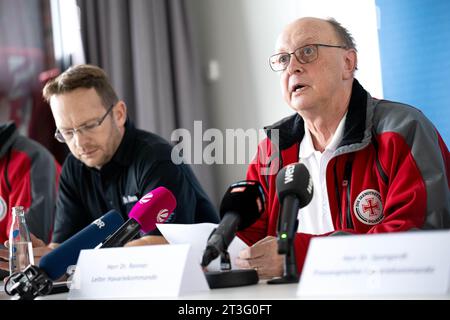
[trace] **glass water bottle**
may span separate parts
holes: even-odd
[[[24,207],[20,206],[12,207],[12,222],[9,237],[9,257],[10,275],[16,272],[21,272],[28,266],[34,263],[34,258],[32,244],[29,231],[25,219]]]

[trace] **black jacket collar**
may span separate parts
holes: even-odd
[[[14,141],[15,136],[18,134],[15,123],[13,122],[8,122],[0,126],[0,158],[4,156],[4,155],[7,151]]]
[[[111,160],[112,161],[124,166],[128,165],[132,162],[131,155],[131,151],[133,150],[132,146],[134,142],[136,134],[136,129],[132,122],[128,118],[125,124],[125,132],[121,142],[116,152]]]

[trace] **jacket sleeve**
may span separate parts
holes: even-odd
[[[379,143],[378,152],[381,165],[388,178],[383,201],[383,210],[385,217],[382,223],[375,225],[367,233],[406,231],[414,228],[425,229],[437,229],[450,227],[450,200],[448,164],[449,153],[432,123],[419,111],[413,108],[408,108],[408,112],[404,112],[405,107],[399,109],[398,113],[391,112],[389,119],[387,115],[380,121],[377,129],[378,135],[377,139]]]
[[[177,202],[176,207],[172,215],[166,222],[187,224],[204,222],[219,223],[219,217],[217,212],[192,171],[186,164],[175,165],[171,160],[161,160],[152,163],[152,165],[144,164],[141,166],[138,185],[141,194],[143,195],[160,186],[164,187],[171,191]],[[159,229],[155,229],[145,235],[160,235]]]
[[[60,171],[60,167],[48,151],[33,141],[20,137],[16,144],[17,149],[13,150],[12,156],[14,160],[11,164],[9,175],[13,182],[11,186],[11,192],[9,202],[9,208],[18,205],[24,206],[27,211],[26,215],[26,219],[30,232],[46,243],[50,242],[53,229],[58,182]]]

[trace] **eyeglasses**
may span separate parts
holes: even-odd
[[[280,53],[273,55],[269,58],[269,63],[272,70],[276,72],[285,70],[288,66],[290,62],[292,54],[294,54],[298,61],[302,64],[306,64],[315,61],[318,57],[318,46],[325,47],[346,49],[348,48],[344,46],[321,44],[309,44],[296,49],[294,52],[288,53]]]
[[[56,131],[54,135],[57,140],[62,143],[66,143],[68,142],[74,137],[75,133],[87,133],[92,132],[101,125],[111,111],[115,105],[116,104],[112,104],[109,108],[105,114],[100,118],[95,120],[90,121],[81,126],[77,128],[67,129],[56,129]]]

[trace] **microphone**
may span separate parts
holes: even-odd
[[[139,233],[140,230],[146,233],[156,229],[156,223],[164,223],[170,216],[176,206],[176,200],[172,193],[165,187],[158,187],[145,195],[134,205],[129,214],[129,219],[115,232],[106,239],[98,248],[122,247]]]
[[[238,230],[242,230],[253,224],[260,216],[264,209],[264,194],[261,185],[256,181],[241,181],[231,185],[226,192],[222,200],[220,207],[220,211],[221,221],[217,228],[213,230],[207,242],[207,245],[202,258],[201,266],[205,268],[214,259],[221,255],[221,271],[205,271],[205,276],[211,289],[218,288],[233,287],[256,284],[259,280],[256,270],[251,269],[237,270],[231,270],[231,265],[229,256],[227,249]]]
[[[280,170],[276,178],[276,188],[281,208],[278,223],[277,233],[278,253],[285,254],[284,269],[284,273],[281,278],[273,279],[266,283],[273,284],[296,283],[300,280],[297,274],[297,264],[295,255],[294,240],[298,225],[298,213],[299,209],[304,207],[312,200],[313,194],[313,182],[307,169],[302,163],[296,163],[288,165]]]
[[[297,230],[298,224],[298,210],[306,206],[311,200],[313,196],[313,183],[307,168],[302,163],[297,163],[295,164],[291,164],[283,168],[278,174],[276,180],[276,187],[279,200],[281,207],[281,213],[279,217],[278,232],[278,254],[286,254]]]
[[[52,280],[56,280],[65,274],[68,267],[76,264],[80,251],[84,249],[92,249],[106,237],[117,229],[124,221],[121,214],[114,210],[113,209],[65,241],[59,246],[41,258],[38,266],[30,265],[22,272],[17,273],[11,276],[5,286],[5,292],[10,295],[19,294],[20,298],[24,300],[34,299],[36,296],[50,293],[52,286]],[[11,281],[11,287],[8,286]]]
[[[253,224],[260,216],[264,209],[264,194],[261,185],[256,181],[241,181],[231,185],[226,192],[221,202],[220,209],[221,222],[218,226],[212,233],[208,240],[207,245],[202,258],[201,266],[206,267],[210,262],[218,257],[222,252],[226,251],[229,245],[233,239],[237,231],[243,230]]]

